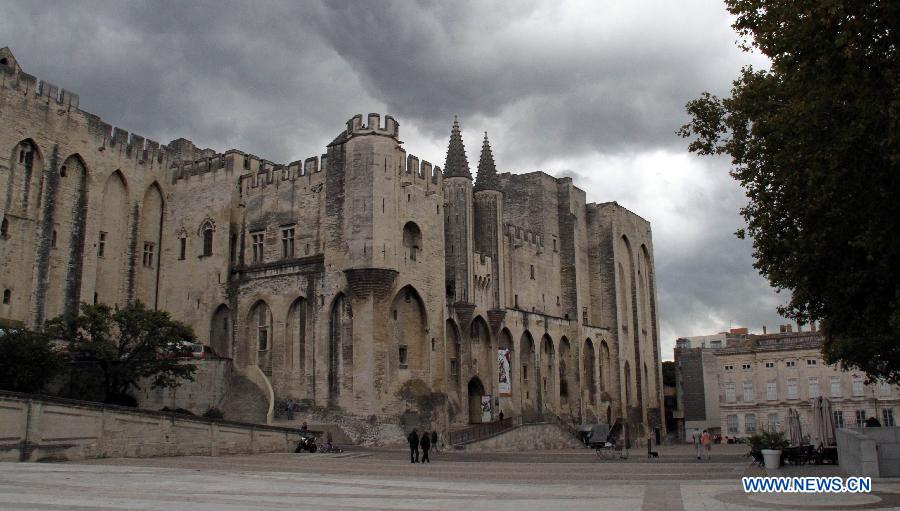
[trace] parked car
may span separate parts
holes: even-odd
[[[204,345],[199,343],[195,343],[190,346],[190,353],[192,358],[213,358],[217,356],[210,346]]]

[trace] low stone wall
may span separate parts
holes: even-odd
[[[290,452],[297,441],[296,430],[285,428],[212,420],[163,412],[143,410],[42,396],[4,392],[0,392],[0,461],[61,461],[108,457],[152,457],[163,456],[243,454],[266,452]]]
[[[172,409],[183,409],[188,410],[197,415],[202,415],[211,408],[223,409],[225,400],[229,389],[230,376],[232,371],[232,360],[224,358],[203,359],[191,360],[189,362],[197,366],[193,381],[182,381],[177,388],[154,388],[147,382],[142,382],[141,390],[136,392],[136,396],[139,407],[144,409],[159,410],[165,407]]]
[[[489,438],[465,445],[464,450],[470,452],[512,452],[534,450],[567,449],[571,448],[584,449],[584,445],[568,432],[554,424],[531,424],[521,426]]]
[[[838,429],[836,433],[840,466],[849,474],[858,476],[879,477],[900,477],[900,427],[874,427],[859,429]]]

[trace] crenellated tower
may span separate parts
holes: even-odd
[[[445,215],[445,243],[446,259],[445,264],[448,301],[458,309],[463,310],[467,308],[472,309],[469,305],[473,303],[473,203],[473,184],[458,121],[454,117],[445,165],[444,201]],[[465,312],[460,312],[464,318]]]

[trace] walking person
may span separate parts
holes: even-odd
[[[502,410],[500,410],[499,413],[499,421],[502,425],[504,418],[504,414]]]
[[[286,402],[285,407],[286,405],[287,419],[289,420],[293,420],[294,418],[295,403],[294,403],[293,399],[289,398]]]
[[[414,428],[408,436],[408,441],[410,449],[410,455],[411,463],[419,463],[419,443],[420,439],[416,429]]]
[[[701,458],[701,445],[700,441],[701,437],[700,431],[698,429],[694,429],[692,433],[692,437],[697,459],[700,460]]]
[[[430,463],[429,455],[429,451],[431,446],[431,438],[428,432],[426,430],[421,437],[420,445],[422,450],[422,456],[421,463]]]
[[[710,435],[707,430],[704,430],[701,437],[701,443],[703,447],[705,454],[705,458],[707,461],[710,459],[710,455],[712,440]]]
[[[431,444],[432,448],[435,453],[439,453],[438,436],[438,435],[435,429],[431,434]]]

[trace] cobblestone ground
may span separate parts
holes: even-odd
[[[92,460],[88,462],[48,464],[14,463],[0,464],[0,509],[45,510],[177,510],[314,509],[333,510],[366,509],[503,510],[634,509],[657,510],[705,509],[752,510],[767,509],[893,509],[900,505],[900,481],[876,481],[871,495],[745,495],[740,488],[741,475],[765,475],[764,470],[750,466],[739,446],[723,446],[713,451],[712,461],[697,461],[688,447],[662,447],[659,460],[650,460],[633,450],[629,459],[600,460],[591,451],[491,454],[444,453],[435,455],[431,465],[410,464],[406,452],[356,449],[342,454],[267,454],[246,456]],[[788,475],[842,475],[836,467],[801,467]]]

